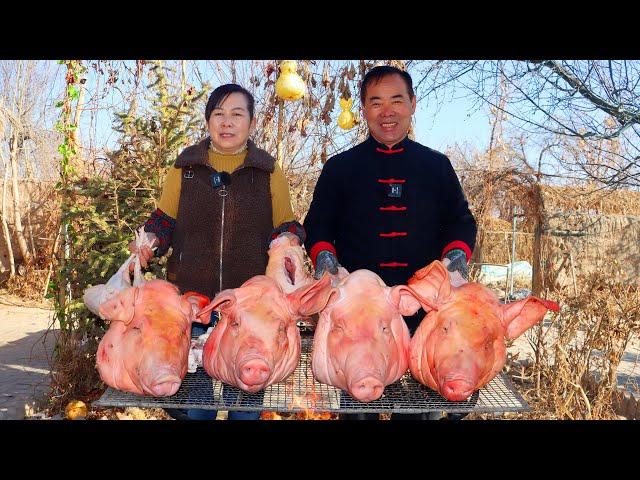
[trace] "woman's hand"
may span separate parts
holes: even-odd
[[[130,242],[128,248],[132,254],[138,254],[140,262],[142,268],[147,268],[149,260],[153,257],[154,253],[150,247],[146,245],[142,247],[139,252],[138,250],[135,239]],[[158,242],[157,236],[151,232],[144,232],[147,236],[148,243],[152,246],[156,245]],[[129,269],[132,273],[134,269],[134,263],[132,262],[129,267]]]

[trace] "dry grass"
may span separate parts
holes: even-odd
[[[48,269],[41,269],[31,265],[25,267],[25,271],[23,275],[18,274],[7,280],[5,287],[10,294],[15,295],[24,300],[35,301],[42,301],[46,293],[45,290],[46,283],[48,282]]]
[[[91,330],[61,331],[57,334],[55,352],[55,367],[52,373],[52,392],[50,397],[49,412],[53,414],[63,412],[67,404],[73,400],[81,400],[88,403],[99,398],[105,389],[105,385],[101,381],[95,365],[97,348],[103,331],[95,326],[90,326]]]
[[[619,417],[614,410],[613,394],[617,389],[617,371],[626,348],[632,336],[640,334],[640,292],[637,286],[614,283],[602,274],[593,274],[580,283],[581,287],[577,295],[563,291],[556,291],[548,295],[562,305],[562,311],[554,317],[551,328],[535,327],[528,337],[536,358],[530,364],[510,362],[511,374],[524,397],[534,410],[529,413],[523,414],[521,418],[584,419],[614,419]]]
[[[624,190],[599,189],[594,186],[587,185],[579,186],[552,186],[542,185],[542,193],[545,204],[550,211],[568,211],[609,215],[640,215],[640,191]]]

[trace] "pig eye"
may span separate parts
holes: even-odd
[[[389,333],[390,329],[389,331],[389,327],[385,326],[382,327],[382,332],[385,333]]]
[[[239,327],[239,322],[237,320],[233,320],[230,322],[230,326],[235,328]]]

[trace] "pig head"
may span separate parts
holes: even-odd
[[[152,280],[139,287],[130,287],[120,292],[113,298],[101,304],[99,308],[100,316],[112,323],[100,343],[96,355],[97,368],[103,381],[113,388],[142,395],[157,396],[169,396],[176,393],[187,371],[187,361],[190,342],[191,323],[196,320],[196,315],[208,302],[207,298],[194,292],[180,295],[177,287],[163,280]]]
[[[514,339],[541,320],[548,310],[558,311],[559,307],[555,302],[541,299],[532,296],[510,304],[500,304],[496,295],[480,283],[466,283],[456,288],[450,284],[448,272],[440,261],[435,261],[426,267],[416,272],[407,284],[420,295],[423,307],[428,313],[422,321],[411,340],[409,364],[412,375],[421,383],[438,392],[449,401],[462,401],[491,381],[502,369],[506,360],[505,338]]]
[[[314,336],[312,359],[313,374],[318,381],[335,386],[346,391],[357,400],[367,402],[380,398],[386,386],[398,380],[408,368],[409,331],[401,315],[412,315],[421,307],[414,292],[406,286],[387,287],[379,276],[369,270],[358,270],[343,277],[332,292],[326,307],[322,310]]]
[[[83,299],[85,304],[92,313],[100,316],[100,305],[113,298],[119,293],[132,286],[137,287],[143,285],[146,281],[143,276],[140,261],[137,254],[132,254],[120,267],[118,271],[108,280],[106,284],[101,284],[90,287],[84,292]],[[144,231],[144,226],[135,232],[136,245],[138,249],[146,246],[155,250],[156,248],[148,233]],[[129,270],[131,262],[134,264],[133,277],[133,284],[131,279]]]
[[[268,277],[272,278],[282,289],[287,294],[312,283],[314,279],[304,271],[304,251],[296,235],[285,232],[271,242],[269,248],[268,253],[269,259],[265,274]]]
[[[207,315],[212,309],[220,309],[220,318],[206,342],[203,351],[203,366],[209,375],[223,382],[237,387],[249,393],[255,393],[288,377],[295,369],[299,362],[301,346],[300,334],[296,324],[296,319],[317,313],[324,305],[330,293],[330,280],[328,276],[286,294],[271,277],[259,275],[251,278],[240,287],[220,292],[199,315]]]

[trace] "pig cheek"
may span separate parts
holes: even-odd
[[[135,358],[139,360],[141,357],[141,353],[143,350],[143,339],[142,330],[139,328],[132,328],[125,333],[123,340],[124,345],[123,352],[123,358],[129,358],[133,359]]]
[[[277,348],[274,349],[274,371],[280,367],[286,365],[291,360],[295,353],[295,349],[292,342],[295,338],[297,327],[294,323],[285,330],[279,330],[276,340],[276,344]]]
[[[343,350],[342,348],[344,341],[344,332],[342,328],[334,326],[329,332],[327,338],[327,347],[328,351],[335,352],[339,352]]]
[[[502,338],[494,340],[490,338],[485,342],[484,355],[484,364],[481,372],[480,373],[480,386],[483,386],[502,370],[502,368],[506,362],[506,348],[504,344],[504,340]]]
[[[334,371],[341,375],[344,375],[344,366],[347,357],[351,349],[351,343],[348,337],[346,337],[343,329],[339,327],[334,327],[329,333],[327,339],[327,352],[330,352],[329,359],[333,367]]]
[[[386,325],[382,327],[382,340],[384,344],[390,345],[392,344],[394,339],[392,334],[391,327],[390,325]]]
[[[113,343],[107,340],[106,342],[101,342],[97,355],[97,364],[98,370],[103,381],[107,382],[111,385],[117,385],[117,380],[118,376],[116,370],[117,364],[113,355],[110,354],[113,352]]]
[[[237,326],[228,326],[225,330],[221,337],[219,347],[220,353],[222,357],[227,358],[235,358],[237,353],[239,349],[241,335],[240,334],[240,328]]]
[[[278,332],[277,343],[278,347],[275,351],[279,352],[279,360],[286,356],[287,353],[291,350],[288,336],[295,334],[289,329],[287,330],[282,330]]]
[[[433,337],[435,337],[434,353],[432,358],[433,366],[432,372],[435,374],[433,378],[439,382],[439,378],[446,374],[443,370],[443,365],[446,365],[451,355],[451,349],[448,326],[439,327],[438,335]],[[438,363],[434,363],[437,358]]]

